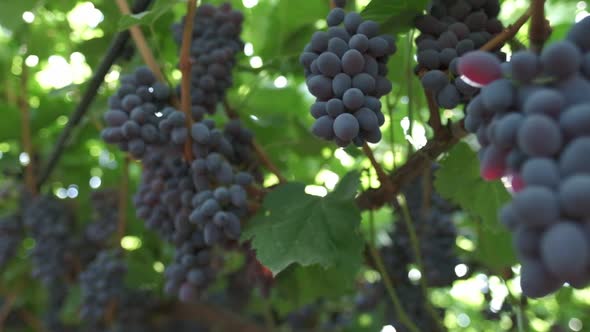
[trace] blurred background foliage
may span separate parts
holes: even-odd
[[[0,165],[0,188],[9,188],[23,166],[31,162],[39,169],[48,155],[85,89],[85,84],[104,55],[113,36],[125,22],[112,0],[79,1],[73,0],[3,0],[0,6]],[[234,74],[235,83],[228,96],[258,140],[288,179],[308,184],[305,192],[321,196],[332,190],[341,177],[352,169],[363,170],[362,183],[364,188],[379,185],[366,157],[354,148],[340,149],[315,138],[308,132],[313,119],[307,113],[314,98],[307,92],[298,57],[313,31],[326,27],[324,18],[329,9],[329,0],[231,0],[232,5],[244,12],[246,19],[242,37],[246,45]],[[454,190],[466,196],[479,195],[479,202],[469,202],[473,208],[457,215],[460,235],[456,242],[463,263],[455,268],[460,279],[451,287],[436,289],[431,296],[434,304],[447,309],[444,323],[452,331],[507,331],[517,329],[506,312],[491,320],[486,313],[499,311],[504,301],[510,302],[517,314],[526,317],[530,331],[549,331],[560,325],[562,331],[590,331],[590,290],[576,290],[566,287],[554,295],[538,300],[521,301],[518,283],[518,266],[511,250],[511,240],[495,219],[495,207],[487,195],[489,188],[477,178],[469,178],[478,164],[471,151],[451,151],[445,162],[458,165],[459,170],[440,179],[439,190]],[[89,217],[88,195],[93,189],[118,186],[124,156],[101,141],[99,135],[107,97],[118,87],[118,77],[142,63],[131,47],[127,56],[113,66],[88,114],[77,128],[46,188],[75,207],[81,223]],[[421,86],[413,73],[415,61],[412,42],[415,32],[408,27],[408,20],[387,24],[387,29],[397,34],[398,52],[389,62],[389,77],[394,83],[394,91],[383,99],[386,117],[383,142],[373,147],[378,159],[387,171],[403,164],[409,154],[423,146],[432,133],[425,123],[428,113]],[[171,256],[171,250],[144,228],[130,208],[127,236],[121,241],[131,265],[129,278],[135,286],[161,290],[163,268]],[[186,5],[180,1],[157,1],[163,10],[144,23],[143,30],[168,79],[175,84],[180,80],[177,49],[171,38],[170,25],[182,17]],[[16,259],[1,273],[0,292],[19,289],[15,305],[39,314],[42,310],[43,292],[30,278],[26,252],[35,244],[27,238]],[[278,280],[273,301],[284,313],[315,300],[317,286],[312,278],[293,280],[291,275]],[[572,23],[589,14],[589,1],[549,0],[545,11],[553,27],[552,41],[561,39]],[[17,102],[22,96],[30,106],[34,156],[24,155],[21,141],[21,116]],[[392,223],[392,209],[384,208],[374,213],[378,243],[386,242]],[[504,0],[500,18],[507,26],[528,8],[527,0]],[[358,317],[358,325],[374,331],[381,330],[379,313],[367,313]],[[360,11],[368,5],[367,16],[379,18],[380,10],[371,10],[370,0],[358,0],[348,5]],[[141,170],[140,165],[133,163],[130,170],[132,188],[136,187]],[[9,212],[14,205],[14,200],[1,199],[0,213]],[[443,112],[443,119],[462,118],[462,109]],[[515,38],[527,45],[526,25]],[[292,290],[296,282],[310,291],[294,294]],[[373,279],[375,272],[365,267],[360,276]],[[369,212],[364,212],[362,227],[368,231]],[[268,175],[265,185],[277,184],[276,177]],[[258,311],[261,305],[253,302],[249,310]],[[501,200],[508,197],[504,190],[496,199]],[[204,1],[217,4],[222,0]]]

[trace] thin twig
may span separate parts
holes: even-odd
[[[287,182],[287,180],[282,174],[278,167],[274,164],[262,146],[253,138],[252,143],[253,149],[262,165],[266,168],[278,178],[279,183],[283,184]],[[239,119],[239,114],[230,106],[228,101],[224,98],[223,103],[225,112],[229,119]]]
[[[117,245],[120,245],[121,241],[125,234],[127,219],[128,204],[129,186],[129,174],[130,156],[125,154],[122,170],[121,178],[121,182],[119,190],[118,209],[117,241]]]
[[[123,31],[118,33],[111,43],[105,55],[88,84],[83,96],[61,133],[49,157],[47,162],[41,172],[37,182],[37,189],[47,181],[62,154],[74,128],[78,125],[88,110],[90,105],[96,96],[103,81],[106,75],[117,58],[121,55],[130,36],[129,31]],[[136,0],[133,7],[133,12],[140,12],[149,7],[151,0]]]
[[[29,163],[25,167],[25,181],[27,189],[32,195],[36,195],[37,192],[35,176],[35,164],[34,162],[35,158],[32,143],[30,116],[30,107],[28,101],[28,67],[23,65],[20,81],[20,93],[18,97],[18,105],[21,115],[21,120],[22,142],[25,153],[29,156]]]
[[[409,317],[404,309],[400,300],[394,287],[393,282],[387,271],[383,262],[377,250],[374,246],[369,246],[369,250],[379,272],[382,280],[384,284],[394,307],[394,309],[399,320],[402,324],[406,326],[409,331],[414,332],[420,332],[419,328],[415,324]]]
[[[539,53],[542,49],[544,44],[549,36],[547,29],[547,24],[545,17],[545,9],[544,11],[545,0],[531,0],[530,10],[531,16],[531,20],[529,28],[529,35],[530,47],[534,52]]]
[[[191,88],[191,75],[192,61],[190,57],[190,53],[192,42],[192,37],[196,6],[198,1],[192,0],[187,1],[187,13],[185,17],[185,23],[183,31],[183,35],[180,54],[180,62],[179,64],[182,75],[181,88],[181,111],[185,114],[187,131],[190,133],[193,121],[191,110],[191,96],[190,92]],[[192,140],[187,138],[184,148],[185,159],[189,162],[193,160],[192,151]]]
[[[435,322],[439,331],[445,331],[444,325],[440,319],[440,317],[430,301],[429,294],[429,290],[426,275],[426,271],[423,263],[419,240],[414,226],[414,222],[409,211],[405,197],[404,198],[404,202],[400,202],[399,196],[397,202],[401,209],[404,223],[409,236],[411,248],[417,265],[421,273],[421,277],[419,283],[424,295],[424,304],[433,321]]]
[[[393,192],[393,188],[391,182],[391,181],[379,162],[376,159],[369,145],[365,142],[362,147],[363,152],[369,159],[372,165],[375,170],[382,187],[387,192]]]
[[[155,75],[159,81],[164,82],[166,81],[164,76],[149,46],[143,33],[139,27],[136,25],[129,28],[129,30],[136,46],[141,56],[146,64]],[[124,15],[130,15],[131,12],[127,3],[126,0],[116,0],[117,5],[120,11]]]
[[[491,51],[496,49],[500,47],[509,40],[513,38],[530,17],[531,15],[528,10],[520,16],[515,23],[505,28],[502,32],[498,34],[479,49],[483,51]]]
[[[42,322],[33,314],[29,311],[25,309],[20,309],[18,312],[24,322],[36,332],[46,332]]]
[[[4,302],[0,308],[0,332],[1,332],[5,331],[4,326],[5,322],[13,308],[13,306],[17,298],[17,293],[11,293],[4,298]]]

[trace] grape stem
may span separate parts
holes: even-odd
[[[278,167],[274,164],[262,146],[253,138],[252,143],[253,149],[261,163],[273,174],[278,178],[278,182],[282,184],[287,182],[287,180],[282,174]],[[227,99],[224,99],[223,102],[225,112],[228,118],[233,119],[239,119],[239,115],[237,111],[231,107]]]
[[[31,137],[30,114],[30,108],[27,95],[28,87],[28,70],[27,66],[23,66],[20,78],[20,93],[18,97],[18,105],[21,115],[22,144],[24,151],[29,156],[29,163],[25,167],[25,182],[27,190],[33,195],[37,194],[35,175],[35,159]]]
[[[149,46],[143,33],[139,27],[135,25],[129,28],[131,35],[142,58],[146,64],[155,75],[160,82],[165,82],[165,79],[155,58]],[[126,0],[115,0],[118,6],[120,11],[123,15],[130,15],[131,12],[127,3]]]
[[[432,92],[423,89],[424,91],[428,106],[430,117],[429,115],[428,124],[433,130],[434,134],[434,138],[436,138],[447,134],[446,128],[442,124],[439,107],[436,101]]]
[[[544,44],[549,36],[546,19],[545,18],[545,12],[544,10],[545,0],[531,0],[530,10],[531,14],[531,20],[529,30],[530,49],[538,54],[542,49]]]
[[[121,182],[119,190],[118,213],[117,238],[117,246],[120,246],[121,240],[125,234],[126,225],[127,221],[128,199],[129,189],[129,172],[130,156],[125,155],[123,164]]]
[[[420,286],[424,295],[424,303],[425,307],[432,319],[436,324],[438,331],[445,331],[445,328],[438,314],[430,301],[428,285],[426,275],[426,271],[423,263],[419,239],[415,230],[414,223],[406,203],[405,196],[402,203],[399,196],[396,199],[398,205],[401,208],[403,220],[409,236],[411,248],[417,265],[421,273],[421,277],[419,281]]]
[[[180,54],[180,62],[179,64],[182,75],[181,88],[181,109],[185,116],[186,120],[185,124],[189,133],[192,126],[191,101],[191,97],[190,93],[191,87],[191,71],[192,65],[190,55],[192,40],[192,36],[196,7],[198,0],[189,0],[187,3],[187,13],[185,17],[185,22]],[[184,146],[184,153],[186,161],[189,162],[193,160],[192,151],[192,141],[189,137]]]
[[[76,108],[69,118],[67,123],[60,135],[52,151],[37,180],[36,189],[40,188],[48,179],[60,158],[73,130],[80,122],[86,113],[97,94],[100,86],[111,67],[124,50],[130,36],[129,31],[123,31],[118,33],[111,43],[106,54],[92,76],[82,97]],[[140,12],[148,8],[152,0],[136,0],[133,7],[133,13]]]
[[[369,145],[365,142],[362,147],[363,152],[369,159],[372,165],[376,172],[382,188],[387,192],[390,193],[394,191],[390,178],[389,178],[379,162],[376,159]]]
[[[404,309],[394,287],[393,281],[390,276],[386,269],[381,257],[375,246],[369,243],[369,250],[377,268],[381,276],[381,278],[391,300],[396,314],[402,324],[405,325],[410,332],[420,332],[420,330],[410,318]]]

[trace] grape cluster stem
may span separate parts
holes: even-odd
[[[180,56],[180,69],[182,74],[181,87],[181,111],[185,114],[187,131],[190,132],[192,126],[191,103],[191,71],[192,65],[190,57],[190,52],[192,41],[192,36],[196,6],[198,1],[190,0],[187,3],[187,8],[186,21],[184,26]],[[185,159],[190,162],[193,158],[192,153],[192,140],[187,139],[184,145],[184,149]]]
[[[539,53],[542,49],[543,45],[546,41],[549,35],[547,28],[544,8],[545,0],[531,0],[530,10],[531,14],[531,21],[529,29],[529,37],[531,49],[537,53]]]

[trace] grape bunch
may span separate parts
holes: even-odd
[[[233,85],[232,70],[236,63],[236,57],[243,49],[244,45],[240,37],[244,17],[241,11],[233,10],[229,2],[216,7],[210,4],[203,4],[198,7],[195,14],[190,53],[192,62],[191,77],[191,102],[193,106],[192,111],[195,121],[200,121],[205,114],[213,114],[218,103],[224,98],[226,90]],[[181,45],[185,18],[183,21],[172,26],[173,36],[177,44]]]
[[[425,175],[415,179],[404,188],[403,192],[410,218],[420,243],[420,251],[424,268],[422,274],[427,280],[429,285],[436,287],[450,286],[456,279],[454,268],[460,261],[456,254],[456,244],[457,231],[452,219],[453,215],[458,208],[445,200],[433,189],[432,176]],[[416,259],[412,250],[409,233],[403,218],[405,217],[401,206],[394,204],[397,214],[401,218],[396,224],[395,229],[391,235],[393,244],[390,252],[384,252],[384,258],[392,260],[388,266],[396,267],[416,263]],[[407,266],[402,270],[407,271]],[[436,165],[432,170],[436,169]]]
[[[573,26],[565,39],[546,46],[540,55],[527,51],[516,52],[504,69],[484,54],[477,52],[467,55],[459,65],[459,70],[471,80],[486,85],[468,107],[464,125],[468,131],[475,133],[482,148],[479,152],[482,178],[492,180],[505,176],[512,178],[513,200],[500,210],[500,219],[513,233],[514,246],[522,263],[521,284],[524,294],[531,297],[542,297],[558,289],[566,282],[577,289],[590,284],[590,200],[590,104],[590,36],[590,18],[585,18]]]
[[[17,215],[13,214],[14,215],[8,215],[0,218],[0,268],[4,267],[8,262],[17,252],[18,248],[23,240],[24,232],[21,218]]]
[[[119,196],[117,190],[107,189],[107,190],[92,191],[90,199],[95,215],[92,221],[85,228],[85,239],[94,244],[100,246],[105,245],[116,231],[118,223],[118,214]]]
[[[182,302],[190,302],[198,299],[202,290],[209,286],[217,274],[216,262],[212,248],[205,243],[204,233],[200,232],[195,232],[190,240],[183,243],[176,251],[173,262],[167,268],[165,272],[166,279],[165,290],[166,294],[177,296]]]
[[[141,158],[151,148],[164,145],[167,141],[158,129],[159,123],[165,115],[170,112],[169,101],[171,97],[171,89],[165,84],[157,81],[153,73],[147,67],[139,67],[133,74],[122,76],[121,85],[116,94],[109,98],[109,109],[104,115],[106,127],[101,134],[102,138],[108,143],[118,145],[121,150],[129,152],[134,158]]]
[[[380,129],[385,120],[379,98],[389,93],[393,86],[386,76],[388,71],[387,64],[388,58],[396,52],[396,46],[394,38],[388,35],[379,35],[379,26],[376,22],[362,19],[361,15],[353,12],[346,14],[342,8],[334,8],[327,16],[328,30],[315,32],[300,57],[300,62],[305,68],[306,83],[309,91],[318,99],[311,107],[310,113],[316,120],[312,128],[313,134],[325,140],[333,140],[342,148],[352,143],[361,147],[365,142],[376,143],[380,141],[382,136]]]
[[[67,206],[56,198],[51,196],[40,196],[30,201],[24,210],[23,221],[26,227],[30,229],[30,233],[35,242],[35,246],[32,250],[31,254],[32,258],[32,273],[34,277],[40,279],[45,285],[49,285],[57,279],[65,277],[68,273],[68,261],[72,256],[73,251],[72,240],[72,236],[74,228],[74,221]]]
[[[457,68],[458,58],[466,53],[480,48],[503,30],[503,26],[497,17],[500,10],[499,0],[433,0],[427,14],[416,18],[415,25],[422,34],[416,39],[418,64],[415,69],[416,73],[420,74],[422,83],[425,89],[433,93],[439,106],[448,109],[452,109],[462,103],[467,103],[480,90],[476,87],[467,83],[460,75]],[[507,57],[498,48],[489,53],[502,61]]]
[[[124,277],[127,270],[127,266],[123,260],[120,252],[115,250],[106,250],[100,252],[95,259],[79,276],[80,285],[82,294],[81,299],[82,305],[80,311],[80,317],[92,325],[100,325],[108,311],[113,309],[120,299],[121,295],[125,291]]]

